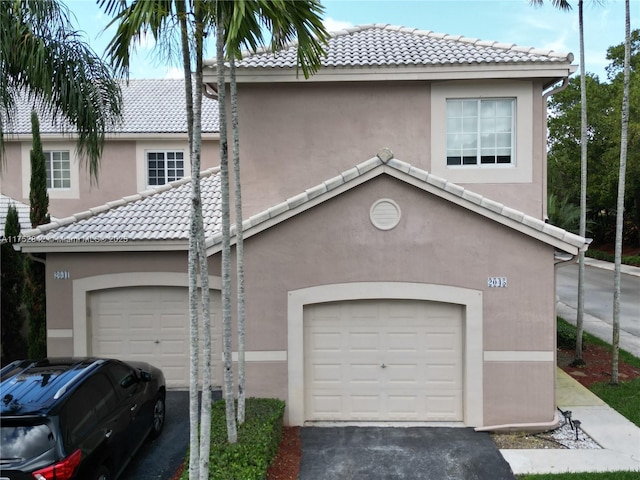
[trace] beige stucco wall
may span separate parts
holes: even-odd
[[[50,203],[49,211],[52,216],[62,218],[147,189],[145,153],[145,149],[169,149],[184,150],[187,158],[189,150],[186,140],[160,137],[137,140],[106,140],[101,160],[97,183],[91,181],[86,163],[75,155],[75,142],[68,140],[55,140],[43,136],[43,150],[69,150],[71,158],[71,190],[49,190]],[[8,141],[6,147],[6,167],[0,171],[0,191],[4,194],[28,204],[30,174],[29,153],[31,146],[31,141]],[[204,140],[202,152],[202,170],[219,165],[219,144],[217,140]],[[188,160],[185,164],[185,175],[190,176],[190,165]]]
[[[245,215],[253,214],[278,203],[340,173],[373,156],[382,147],[389,147],[399,159],[453,181],[509,206],[539,218],[543,217],[543,168],[545,107],[542,98],[542,87],[539,82],[526,80],[505,81],[430,82],[422,81],[390,82],[356,82],[264,84],[240,84],[239,89],[239,103]],[[446,166],[446,159],[442,153],[446,142],[443,133],[445,121],[444,110],[436,108],[448,96],[463,98],[492,97],[517,97],[517,129],[518,155],[515,168],[485,169],[472,179],[473,170],[464,168],[464,177]]]
[[[453,286],[482,292],[483,344],[484,354],[482,358],[484,425],[520,422],[546,422],[552,420],[555,409],[554,373],[555,347],[553,248],[388,176],[381,176],[246,240],[245,255],[247,310],[247,352],[287,352],[288,295],[290,291],[308,287],[353,282],[408,282]],[[145,253],[49,254],[47,258],[48,329],[71,329],[73,312],[72,283],[92,276],[126,272],[187,272],[186,252],[149,252]],[[275,396],[286,400],[288,394],[287,361],[267,359],[247,363],[247,394],[253,396]],[[378,231],[370,222],[369,209],[379,198],[390,198],[399,205],[402,215],[399,225],[390,231]],[[69,338],[49,338],[50,354],[73,354],[73,341]],[[499,276],[508,278],[508,288],[487,288],[487,276]],[[220,275],[219,253],[210,258],[210,275]],[[70,280],[53,280],[55,270],[69,271]]]
[[[554,414],[554,284],[553,249],[439,199],[387,177],[376,179],[247,240],[245,254],[247,305],[247,350],[287,350],[287,297],[289,291],[312,286],[352,282],[413,282],[455,286],[483,291],[483,350],[502,354],[502,361],[484,361],[484,421],[485,425],[527,421],[551,421]],[[392,198],[402,209],[401,223],[392,231],[378,231],[369,221],[369,208],[379,198]],[[286,398],[277,383],[262,382],[247,386],[250,395],[273,395]],[[519,352],[545,352],[545,362],[522,362],[519,356]],[[509,288],[487,288],[487,276],[506,276]],[[536,395],[527,398],[522,394],[531,388],[530,382],[535,382]],[[495,391],[507,393],[496,397]],[[515,400],[505,407],[505,400]]]

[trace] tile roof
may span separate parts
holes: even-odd
[[[24,232],[25,235],[37,234],[39,242],[87,244],[102,242],[113,244],[146,240],[189,240],[189,218],[191,199],[190,176],[171,183],[120,199]],[[201,187],[205,236],[209,237],[220,230],[220,193],[218,167],[201,173]]]
[[[569,53],[558,53],[551,50],[544,50],[470,38],[384,24],[359,26],[333,33],[326,49],[327,53],[322,62],[322,67],[363,67],[479,64],[564,63],[573,61],[573,55]],[[237,68],[295,68],[297,59],[296,52],[296,45],[292,44],[289,48],[275,53],[263,49],[255,54],[248,54],[237,64]]]
[[[17,211],[22,232],[31,229],[30,212],[30,206],[3,194],[0,194],[0,237],[4,237],[4,231],[7,213],[10,205],[13,204]]]
[[[137,241],[172,240],[187,240],[189,231],[190,187],[189,178],[179,181],[98,207],[26,232],[25,235],[36,235],[39,246],[47,242],[62,244],[94,243],[98,240],[121,243],[130,248]],[[243,222],[243,230],[259,230],[270,222],[277,222],[313,205],[315,198],[339,193],[370,172],[377,174],[387,173],[404,180],[410,180],[422,188],[478,213],[541,239],[560,248],[570,246],[576,249],[584,249],[585,239],[487,198],[394,158],[390,150],[383,149],[374,157],[271,208],[249,218]],[[207,244],[210,248],[221,241],[219,174],[217,168],[203,172],[201,183]]]
[[[115,128],[112,133],[186,133],[186,115],[184,85],[184,79],[131,79],[128,84],[121,82],[124,109],[123,122]],[[41,134],[54,134],[73,131],[69,123],[62,119],[55,121],[52,114],[40,105],[37,99],[30,99],[25,94],[16,103],[16,107],[11,124],[6,125],[5,134],[31,134],[31,109],[35,106],[39,114]],[[219,132],[217,101],[203,96],[202,113],[202,123],[203,133]]]

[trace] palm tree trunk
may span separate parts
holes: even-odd
[[[621,279],[622,235],[623,230],[625,183],[627,157],[629,114],[630,76],[630,54],[631,46],[630,23],[630,1],[625,0],[625,41],[624,74],[621,129],[621,140],[616,222],[614,278],[613,321],[612,344],[612,367],[611,384],[615,385],[619,384],[618,372],[619,362],[620,303]]]
[[[190,446],[190,452],[199,452],[198,421],[198,390],[199,362],[199,322],[198,299],[198,275],[197,207],[199,200],[199,181],[197,165],[191,161],[191,203],[188,265],[189,287],[190,339],[190,371],[189,394]],[[185,87],[185,96],[187,127],[190,153],[193,159],[194,149],[194,143],[193,132],[194,120],[190,54],[186,8],[184,0],[176,0],[176,8],[181,34],[181,46]],[[189,478],[195,479],[199,478],[199,457],[191,453],[189,461]]]
[[[579,37],[580,59],[580,82],[581,104],[581,172],[580,195],[580,218],[579,233],[581,237],[586,237],[586,219],[587,201],[586,197],[587,183],[587,146],[588,142],[587,133],[587,112],[586,79],[584,40],[583,0],[579,0]],[[584,300],[585,290],[584,286],[585,268],[585,255],[583,251],[579,251],[579,260],[577,312],[576,328],[577,326],[574,365],[584,365],[582,350],[584,315]]]
[[[222,5],[218,2],[217,28],[216,30],[218,97],[220,125],[220,172],[221,194],[222,242],[221,260],[222,266],[222,308],[224,389],[226,409],[227,434],[229,443],[237,443],[237,431],[235,417],[232,362],[231,294],[230,261],[230,224],[229,179],[226,100],[225,89],[224,40],[224,18]]]
[[[230,55],[230,84],[233,142],[233,155],[235,202],[236,248],[237,315],[238,345],[238,400],[237,419],[239,424],[243,424],[245,419],[245,312],[244,263],[242,200],[240,174],[239,135],[238,106],[235,61],[234,57]]]

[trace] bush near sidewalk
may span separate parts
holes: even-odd
[[[264,479],[268,468],[277,453],[282,434],[285,403],[277,399],[255,398],[247,398],[245,423],[238,426],[238,442],[232,445],[227,442],[227,436],[224,401],[218,401],[212,405],[210,468],[209,480],[257,480]],[[189,460],[187,457],[181,480],[188,480],[188,466]]]

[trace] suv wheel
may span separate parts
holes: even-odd
[[[111,480],[111,476],[108,470],[105,466],[100,466],[94,476],[94,480]]]
[[[153,422],[152,429],[150,433],[151,438],[157,438],[162,431],[165,421],[165,398],[163,394],[159,393],[157,397],[154,405],[153,414]]]

